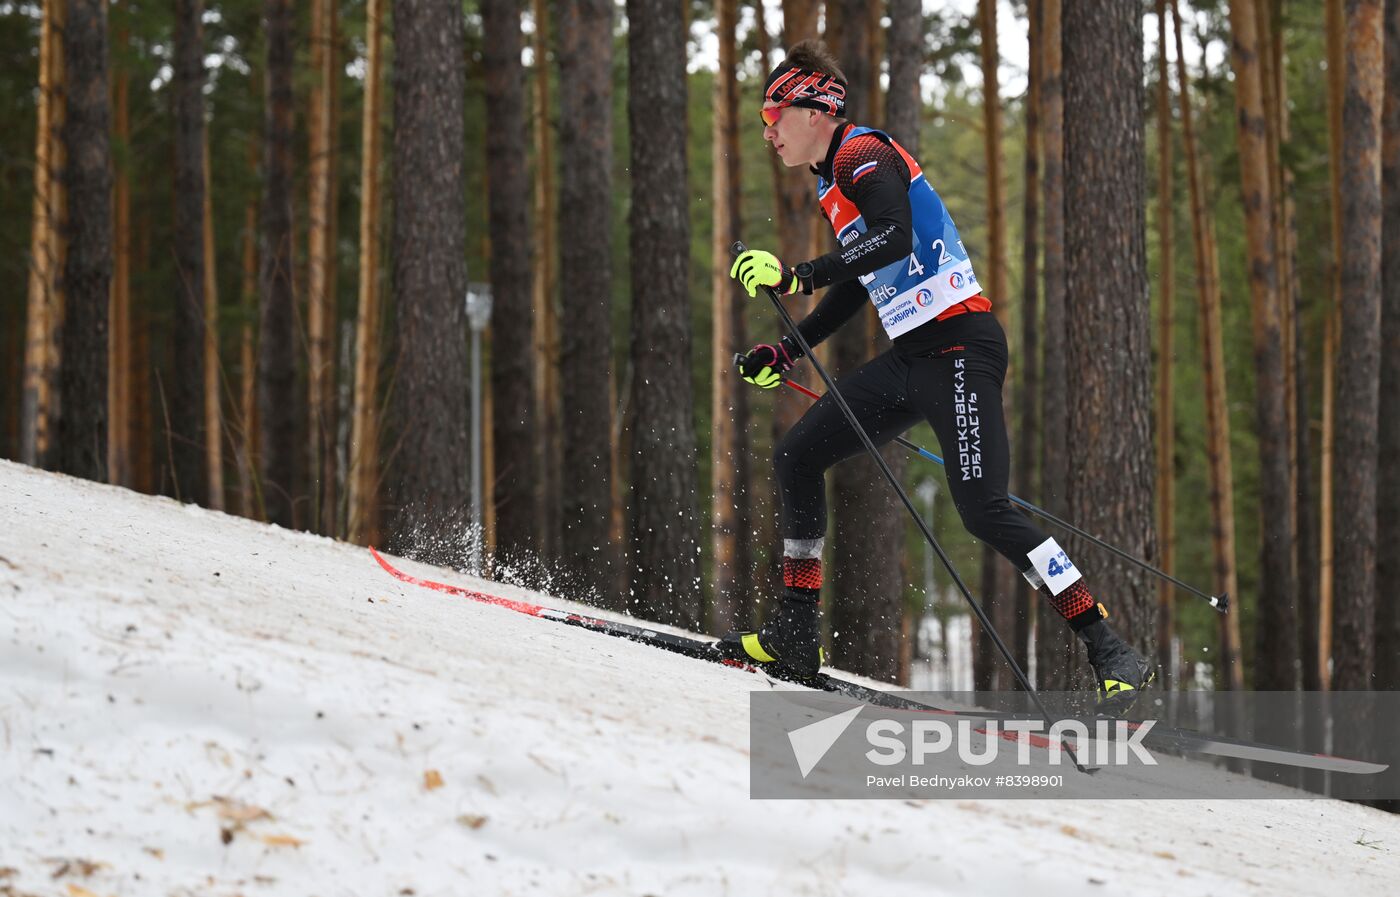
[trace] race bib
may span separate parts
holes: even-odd
[[[1081,579],[1081,573],[1058,544],[1054,538],[1048,538],[1045,542],[1028,553],[1028,557],[1037,573],[1049,589],[1052,595],[1057,595],[1074,583]]]

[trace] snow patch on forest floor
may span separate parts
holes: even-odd
[[[1357,805],[1328,801],[749,801],[748,690],[766,685],[757,677],[396,582],[362,548],[0,461],[0,895],[374,895],[1065,894],[1392,894],[1400,874],[1400,819]],[[566,608],[565,602],[404,560],[407,573]]]

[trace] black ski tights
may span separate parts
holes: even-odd
[[[1032,566],[1026,555],[1048,538],[1008,497],[1010,450],[1003,414],[1001,390],[1008,363],[1007,345],[1002,329],[991,313],[965,313],[937,324],[938,345],[912,353],[897,345],[837,382],[839,390],[876,445],[883,445],[924,419],[932,425],[943,451],[948,487],[964,525],[972,535],[990,545],[1023,572]],[[781,441],[774,458],[782,499],[782,529],[785,540],[809,540],[822,538],[827,526],[824,472],[836,463],[861,453],[864,447],[833,399],[828,396],[815,403]]]

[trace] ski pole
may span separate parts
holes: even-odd
[[[1193,595],[1200,597],[1221,613],[1228,613],[1229,597],[1227,592],[1217,596],[1209,594],[1167,573],[1062,519],[1034,504],[1011,493],[1008,498],[1015,504],[1083,538],[1121,558]],[[940,465],[946,465],[942,458],[902,436],[896,436],[894,441],[916,453]],[[781,382],[813,400],[821,399],[819,394],[796,382],[784,377]],[[743,359],[743,354],[735,354],[736,363]]]
[[[1048,722],[1050,716],[1038,694],[981,607],[959,575],[926,521],[922,518],[905,491],[836,386],[834,380],[817,358],[775,290],[767,286],[762,286],[789,332],[807,357],[827,387],[828,393],[834,400],[887,481],[894,490],[918,526],[923,536],[935,552],[983,628],[1010,667],[1017,681],[1033,703],[1041,716]],[[1063,740],[1061,745],[1081,772],[1091,772]],[[736,241],[731,248],[733,255],[741,254],[747,250],[742,241]]]

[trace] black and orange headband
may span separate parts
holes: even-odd
[[[780,66],[771,73],[765,86],[765,100],[784,105],[814,109],[835,117],[844,117],[846,100],[846,83],[835,76],[795,66]]]

